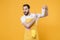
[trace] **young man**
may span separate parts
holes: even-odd
[[[39,40],[37,33],[36,29],[37,31],[37,26],[34,26],[35,22],[36,24],[37,19],[42,18],[48,15],[48,10],[47,6],[43,6],[42,9],[42,13],[41,14],[39,13],[40,14],[32,13],[30,11],[30,6],[28,4],[24,4],[23,6],[23,10],[24,14],[21,18],[21,22],[23,26],[24,24],[25,30],[24,40]]]

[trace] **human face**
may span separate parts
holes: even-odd
[[[27,6],[24,6],[23,9],[24,15],[28,15],[29,14],[29,10]]]

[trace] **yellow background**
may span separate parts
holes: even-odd
[[[37,28],[38,26],[39,39],[42,40],[60,40],[60,0],[0,0],[0,40],[23,40],[24,38],[23,39],[24,33],[24,28],[26,27],[23,27],[20,21],[20,17],[23,15],[23,11],[22,8],[23,4],[28,3],[31,7],[31,12],[37,13],[41,13],[41,7],[45,4],[47,4],[49,10],[48,11],[49,14],[47,15],[49,16],[39,19],[38,24]]]

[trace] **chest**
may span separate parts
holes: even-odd
[[[29,15],[31,16],[25,16],[25,22],[27,22],[27,23],[32,21],[34,19],[34,15]]]

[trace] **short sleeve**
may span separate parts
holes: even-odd
[[[25,21],[25,17],[21,17],[20,19],[23,24]]]
[[[38,14],[36,14],[39,19],[41,14],[39,12]]]

